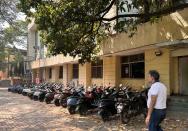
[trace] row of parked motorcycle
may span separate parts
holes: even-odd
[[[61,106],[68,109],[69,113],[72,114],[78,113],[81,115],[87,115],[96,112],[100,115],[103,121],[108,121],[113,116],[119,116],[121,122],[125,124],[129,122],[131,118],[136,116],[142,114],[146,116],[147,109],[147,105],[146,103],[148,88],[144,88],[143,90],[138,92],[134,90],[128,85],[124,86],[121,84],[117,87],[112,87],[110,86],[106,87],[98,86],[94,85],[86,89],[83,85],[76,86],[72,84],[68,84],[65,86],[60,83],[49,83],[45,82],[37,85],[33,84],[16,85],[9,88],[8,87],[8,91],[11,92],[21,94],[24,96],[28,96],[31,99],[37,101],[44,102],[47,104],[53,103],[57,106]]]

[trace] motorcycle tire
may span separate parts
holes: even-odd
[[[60,106],[59,99],[55,99],[54,102],[54,103],[56,106]]]
[[[68,110],[71,115],[77,113],[75,111],[75,107],[70,106],[69,105]]]
[[[101,111],[100,115],[103,121],[104,122],[109,121],[110,116],[110,112],[106,110],[102,110],[104,111]]]
[[[79,109],[78,110],[79,114],[82,116],[88,115],[87,114],[87,110],[88,112],[87,106],[83,105],[80,105]]]
[[[20,90],[19,89],[18,94],[22,94],[22,91]]]
[[[61,106],[64,108],[68,107],[67,106],[67,100],[65,99],[60,99],[59,101]]]
[[[33,95],[29,94],[28,97],[32,100],[33,99]]]
[[[144,108],[142,113],[144,116],[145,119],[147,116],[147,110],[148,109]]]
[[[130,120],[130,115],[129,115],[127,110],[123,110],[121,114],[120,115],[120,120],[122,123],[123,124],[127,124]]]
[[[33,100],[36,101],[38,101],[38,97],[37,96],[33,96]]]
[[[47,98],[44,99],[44,100],[46,104],[50,104],[52,102]]]
[[[43,102],[44,101],[44,97],[43,99],[40,95],[39,98],[38,98],[40,102]]]
[[[27,93],[26,92],[22,92],[23,97],[24,96],[27,96]]]

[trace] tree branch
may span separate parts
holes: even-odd
[[[172,7],[159,11],[151,13],[143,14],[127,14],[119,15],[109,18],[103,18],[101,17],[95,20],[96,21],[101,21],[99,20],[108,21],[112,21],[119,18],[132,17],[139,17],[141,18],[146,17],[151,18],[153,16],[157,16],[166,15],[176,11],[180,9],[182,9],[188,7],[188,3],[184,3],[186,4],[177,5],[176,7]]]
[[[96,14],[96,16],[100,15],[101,13],[105,13],[105,14],[109,12],[109,11],[112,7],[114,4],[116,0],[112,0],[109,6],[103,10]]]

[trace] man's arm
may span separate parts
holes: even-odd
[[[156,103],[157,97],[157,95],[152,95],[151,97],[151,101],[149,106],[147,116],[145,122],[146,122],[146,126],[150,125],[149,124],[150,118]]]
[[[148,109],[148,113],[147,116],[151,116],[153,110],[155,106],[157,98],[157,95],[152,95],[151,97],[151,101]]]

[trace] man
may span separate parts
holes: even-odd
[[[160,124],[164,119],[166,115],[166,107],[167,93],[167,89],[165,85],[160,82],[159,81],[160,76],[158,72],[154,70],[150,70],[149,72],[148,79],[149,83],[151,83],[151,88],[149,90],[148,94],[148,98],[147,102],[148,110],[147,116],[145,122],[147,127],[149,127],[149,131],[163,131],[160,126]]]

